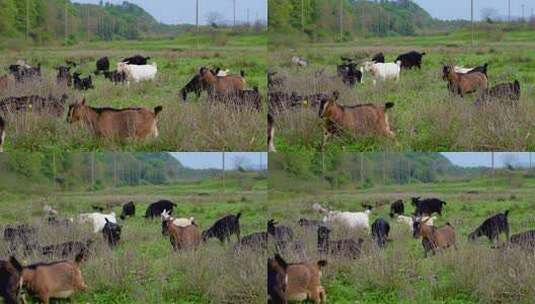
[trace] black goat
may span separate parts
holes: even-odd
[[[240,228],[239,221],[241,214],[241,212],[234,215],[228,215],[218,220],[208,229],[202,232],[202,237],[203,241],[207,241],[210,238],[214,237],[220,240],[221,242],[230,241],[230,237],[232,234],[236,234],[239,243],[240,241]]]
[[[340,255],[355,258],[359,256],[361,252],[362,247],[363,239],[359,238],[358,242],[352,239],[345,239],[333,241],[329,241],[329,235],[331,231],[326,226],[319,226],[317,232],[317,243],[318,251],[323,254],[327,254]]]
[[[73,75],[73,84],[75,89],[80,90],[85,90],[94,89],[94,87],[92,83],[92,79],[91,75],[85,78],[80,78],[81,73],[75,72]]]
[[[241,238],[239,243],[235,247],[235,251],[246,250],[257,250],[261,251],[263,250],[267,250],[268,244],[268,232],[257,232],[245,236]]]
[[[288,243],[292,241],[294,236],[293,231],[290,227],[278,224],[275,220],[271,219],[267,222],[267,230],[268,234],[272,236],[278,249],[284,249]]]
[[[378,218],[373,222],[371,227],[372,229],[372,236],[373,238],[376,242],[379,247],[384,247],[388,239],[388,237],[390,230],[390,226],[388,222],[381,218]]]
[[[346,62],[340,65],[337,65],[337,75],[342,78],[343,83],[350,87],[354,87],[357,82],[360,83],[362,82],[362,71],[357,68],[357,63],[353,62]]]
[[[392,217],[397,214],[402,215],[404,214],[404,205],[402,200],[398,200],[391,204],[390,209],[390,217],[394,218]]]
[[[144,57],[140,55],[134,55],[134,56],[123,59],[122,62],[133,65],[146,65],[149,59],[151,59],[151,57]]]
[[[421,200],[420,197],[414,197],[410,200],[412,200],[412,205],[416,207],[414,214],[415,216],[427,215],[431,216],[435,212],[439,214],[440,215],[442,215],[443,205],[446,205],[446,202],[436,198],[432,198],[426,199]]]
[[[104,56],[96,61],[96,69],[95,74],[97,75],[101,72],[109,71],[110,65],[109,58],[106,56]]]
[[[494,243],[499,240],[499,234],[503,232],[506,234],[507,240],[509,240],[509,232],[508,215],[509,211],[508,210],[503,213],[499,213],[487,219],[468,236],[469,240],[474,240],[478,237],[483,236],[487,236],[489,240]]]
[[[203,91],[207,89],[206,88],[201,79],[201,75],[200,74],[196,74],[180,91],[179,95],[180,94],[183,101],[187,101],[187,97],[189,93],[195,93],[197,97],[198,99]]]
[[[506,103],[511,103],[515,101],[519,101],[521,93],[520,84],[517,79],[512,83],[505,83],[499,84],[489,89],[485,89],[481,95],[476,101],[476,105],[481,105],[487,102],[494,100],[500,101]]]
[[[394,62],[402,61],[401,62],[401,68],[409,69],[413,69],[411,68],[416,67],[421,70],[422,57],[427,53],[421,53],[414,51],[412,51],[407,53],[399,55]]]
[[[512,235],[509,240],[509,245],[516,246],[528,250],[535,250],[535,230],[529,230],[524,232],[523,232]]]
[[[108,243],[108,244],[111,248],[115,247],[120,240],[121,230],[121,226],[115,223],[110,222],[106,217],[105,219],[106,223],[102,231],[104,238]]]
[[[58,68],[57,66],[58,74],[57,72],[56,82],[59,84],[65,84],[69,87],[73,86],[72,85],[72,76],[70,73],[70,67],[66,66],[59,66]]]
[[[376,63],[385,63],[385,58],[383,53],[382,52],[375,54],[371,61],[375,62]]]
[[[168,200],[160,200],[156,202],[151,204],[147,209],[145,214],[145,218],[149,218],[160,217],[163,211],[165,210],[169,212],[169,215],[171,215],[176,204]]]
[[[127,76],[125,72],[123,71],[119,72],[116,70],[112,71],[104,71],[103,73],[105,78],[110,80],[111,81],[115,84],[125,84],[127,80]]]
[[[131,216],[135,216],[135,205],[133,201],[132,201],[125,203],[122,207],[122,212],[120,216],[120,218],[123,220],[127,218],[125,217]]]
[[[51,95],[47,97],[43,97],[35,95],[15,97],[7,97],[0,100],[0,112],[13,114],[14,113],[23,113],[30,112],[42,115],[49,115],[59,117],[63,115],[65,110],[65,105],[68,97],[65,93],[60,98],[56,98]]]
[[[40,248],[40,253],[44,256],[49,256],[55,258],[68,259],[81,254],[85,257],[87,257],[89,252],[90,247],[93,242],[91,239],[86,242],[72,241],[52,245],[44,246]]]

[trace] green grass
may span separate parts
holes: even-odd
[[[467,235],[487,218],[499,212],[509,210],[509,222],[512,234],[535,228],[533,218],[535,214],[535,179],[526,177],[520,186],[512,186],[508,177],[498,177],[494,183],[489,178],[483,177],[469,181],[420,184],[376,186],[366,190],[359,190],[349,185],[340,190],[318,190],[322,187],[315,183],[310,183],[310,190],[283,190],[278,188],[270,175],[269,198],[269,216],[282,224],[291,226],[299,239],[304,242],[306,261],[326,258],[329,264],[323,271],[322,283],[327,293],[327,303],[527,303],[532,303],[535,292],[533,285],[535,281],[535,261],[533,253],[511,250],[490,249],[491,244],[484,236],[473,243],[467,242]],[[334,227],[331,240],[362,237],[365,241],[363,254],[355,261],[333,256],[319,256],[316,247],[316,232],[304,230],[296,225],[298,218],[321,219],[322,215],[312,212],[312,203],[320,203],[335,210],[350,211],[361,211],[363,201],[376,206],[370,217],[370,224],[380,216],[391,224],[390,241],[384,250],[379,250],[374,246],[368,233]],[[443,215],[436,220],[435,226],[441,226],[448,222],[455,228],[458,247],[425,259],[420,240],[415,240],[407,226],[389,218],[389,202],[398,199],[404,199],[406,215],[414,210],[409,201],[411,196],[437,197],[447,201]],[[288,262],[303,262],[302,254],[287,249],[283,254]],[[501,242],[505,241],[502,233]]]
[[[194,217],[201,229],[205,229],[222,216],[232,213],[242,212],[240,223],[242,235],[264,230],[267,214],[266,180],[247,177],[240,179],[227,179],[224,188],[220,180],[206,180],[198,182],[186,182],[163,186],[124,187],[93,192],[53,192],[49,194],[16,196],[7,195],[0,198],[0,224],[29,222],[39,227],[44,242],[54,243],[74,239],[92,238],[97,240],[95,252],[82,266],[82,272],[89,291],[75,294],[72,303],[265,303],[265,254],[245,253],[239,257],[234,255],[233,249],[235,238],[228,244],[222,245],[216,240],[211,240],[195,251],[173,252],[169,238],[161,236],[161,223],[159,219],[147,220],[142,217],[148,204],[159,199],[170,199],[178,205],[174,215],[178,217]],[[45,225],[42,208],[44,204],[50,204],[59,210],[61,217],[74,217],[83,212],[91,212],[91,206],[111,204],[119,216],[121,204],[132,199],[136,204],[136,216],[120,222],[122,229],[120,245],[110,251],[100,235],[93,235],[88,226],[69,231],[57,231]],[[3,240],[0,244],[0,257],[10,255]],[[27,263],[43,260],[38,256],[31,256],[23,261]],[[29,303],[38,303],[33,300]]]
[[[5,150],[40,151],[88,151],[101,150],[146,151],[265,151],[265,112],[257,112],[251,109],[238,111],[232,106],[216,105],[210,106],[205,93],[198,100],[192,93],[185,104],[178,95],[179,90],[204,66],[230,69],[231,73],[238,74],[242,70],[246,73],[247,87],[258,86],[262,94],[266,95],[267,35],[261,33],[240,36],[231,34],[201,35],[198,42],[195,37],[189,34],[166,40],[160,39],[133,41],[94,42],[65,47],[41,47],[19,50],[5,50],[0,61],[0,70],[7,71],[7,67],[20,58],[33,65],[41,62],[45,80],[41,83],[31,83],[21,86],[11,86],[0,93],[0,97],[36,94],[61,96],[64,92],[69,95],[69,103],[80,101],[84,96],[90,106],[110,106],[116,108],[139,106],[151,109],[160,104],[165,109],[158,118],[159,138],[146,140],[104,140],[96,138],[80,124],[68,125],[66,121],[67,112],[60,118],[38,117],[31,115],[7,115],[7,136]],[[120,59],[135,54],[149,55],[158,66],[157,80],[126,86],[115,86],[102,76],[93,76],[94,90],[79,92],[56,85],[55,81],[56,75],[55,67],[62,64],[67,59],[83,64],[77,69],[86,76],[95,70],[95,61],[102,56],[110,56],[111,69],[115,69],[117,63]]]
[[[466,32],[460,31],[445,35],[406,37],[373,38],[338,44],[323,43],[301,46],[294,50],[270,48],[270,61],[276,64],[275,70],[288,81],[278,90],[290,92],[295,91],[304,95],[337,90],[341,92],[341,103],[346,104],[395,102],[395,107],[388,111],[390,124],[396,135],[396,141],[373,137],[350,136],[332,139],[327,146],[327,151],[513,151],[531,151],[535,146],[532,117],[535,112],[535,92],[533,84],[535,80],[535,55],[529,51],[533,46],[533,32],[505,32],[500,40],[483,39],[485,32],[475,34],[481,39],[471,48]],[[452,63],[469,67],[489,63],[488,73],[490,86],[505,82],[520,81],[522,96],[518,107],[496,104],[482,108],[475,107],[476,94],[462,98],[449,94],[441,75],[443,63]],[[340,61],[340,56],[355,56],[362,59],[368,59],[378,52],[385,52],[386,62],[391,62],[400,54],[411,50],[425,52],[422,70],[402,71],[400,81],[381,83],[374,87],[369,76],[365,72],[362,84],[352,89],[346,88],[336,76],[336,66]],[[319,149],[322,137],[321,122],[315,109],[300,109],[279,115],[276,119],[277,126],[275,142],[278,151],[288,152]],[[310,61],[310,66],[299,70],[291,66],[290,57],[297,53]]]

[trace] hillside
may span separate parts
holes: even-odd
[[[429,13],[415,3],[409,0],[387,1],[389,0],[374,1],[360,0],[356,1],[350,0],[342,0],[342,8],[343,40],[349,40],[357,36],[364,37],[373,36],[378,37],[402,35],[407,36],[429,31],[456,28],[464,22],[447,22],[432,18]],[[269,29],[271,34],[304,31],[308,38],[315,41],[335,38],[340,40],[340,0],[308,0],[303,2],[299,0],[269,0]]]
[[[57,40],[63,40],[65,36],[65,29],[67,29],[68,43],[72,44],[81,39],[100,40],[123,39],[137,39],[150,36],[172,35],[179,31],[178,27],[159,23],[156,19],[139,6],[125,1],[120,5],[104,4],[98,5],[73,3],[69,0],[30,0],[26,1],[14,0],[1,0],[0,5],[0,37],[12,39],[21,39],[25,37],[27,25],[29,37],[32,41],[40,44]],[[28,11],[25,3],[29,3]],[[67,27],[64,26],[67,20]]]

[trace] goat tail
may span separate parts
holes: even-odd
[[[240,71],[240,75],[241,77],[245,77],[245,71],[241,70]]]
[[[236,221],[238,221],[241,216],[241,212],[238,212],[236,216]]]
[[[506,210],[504,213],[505,217],[507,217],[509,213],[509,210]]]
[[[163,108],[162,106],[158,106],[154,108],[154,113],[156,117],[163,109]]]
[[[321,268],[327,266],[327,260],[321,260],[317,262],[318,267]]]
[[[426,55],[426,52],[422,52],[424,53],[421,53],[421,57],[422,56]]]
[[[393,108],[395,104],[392,102],[388,102],[386,103],[385,104],[385,110],[392,108]]]

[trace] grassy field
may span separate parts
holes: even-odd
[[[377,249],[368,234],[362,231],[348,231],[339,227],[334,229],[331,240],[364,237],[364,252],[356,261],[327,255],[328,264],[323,273],[322,284],[326,289],[328,303],[466,303],[532,303],[535,296],[535,254],[515,249],[507,250],[491,249],[491,243],[485,238],[480,238],[474,244],[467,241],[468,234],[491,215],[509,210],[509,221],[512,234],[535,228],[535,181],[527,178],[521,187],[512,187],[508,178],[499,178],[494,182],[486,178],[479,178],[471,181],[424,184],[378,186],[368,190],[354,190],[348,187],[343,190],[320,191],[318,184],[311,184],[308,191],[278,191],[270,174],[269,209],[270,217],[292,227],[298,238],[305,242],[305,255],[290,250],[282,254],[288,262],[313,261],[321,258],[316,249],[317,232],[302,230],[296,223],[299,218],[322,219],[321,215],[313,212],[311,206],[318,202],[336,210],[362,211],[361,203],[368,202],[377,206],[370,216],[370,223],[381,216],[391,224],[390,241],[384,250]],[[389,205],[380,202],[404,199],[406,213],[412,212],[413,208],[408,201],[412,196],[437,197],[447,202],[443,216],[438,218],[434,225],[441,226],[448,222],[456,229],[458,250],[450,250],[425,259],[421,241],[413,238],[408,226],[400,224],[389,218]]]
[[[267,210],[266,180],[251,176],[241,179],[227,179],[224,189],[220,180],[207,180],[200,182],[179,183],[165,186],[150,186],[128,187],[92,192],[78,192],[50,193],[38,195],[27,195],[4,193],[0,199],[0,220],[1,224],[28,222],[39,227],[40,240],[45,244],[88,238],[96,239],[95,253],[82,266],[82,273],[89,288],[87,292],[79,293],[74,296],[72,303],[265,303],[266,293],[265,254],[246,252],[236,257],[233,250],[235,237],[230,244],[221,245],[217,240],[211,240],[195,251],[173,252],[169,238],[161,236],[161,224],[159,219],[147,220],[142,217],[148,204],[159,199],[170,199],[178,205],[174,216],[194,217],[202,229],[206,229],[220,217],[230,213],[242,212],[240,223],[242,236],[265,229]],[[45,223],[42,208],[44,204],[50,204],[59,210],[62,217],[71,217],[83,212],[90,212],[93,204],[102,205],[110,204],[119,216],[121,204],[132,199],[136,204],[136,216],[121,222],[122,232],[120,244],[111,251],[103,240],[101,234],[93,235],[90,227],[83,226],[65,231],[48,227]],[[0,257],[10,255],[3,239],[0,243]],[[31,256],[23,262],[28,263],[43,260],[38,256]]]
[[[320,43],[288,48],[270,47],[269,54],[273,69],[288,80],[279,90],[290,92],[295,91],[304,95],[337,90],[341,92],[340,102],[349,105],[364,103],[376,103],[395,102],[395,107],[388,112],[390,124],[398,140],[393,141],[375,137],[340,138],[331,140],[326,149],[337,151],[496,151],[526,151],[535,149],[534,125],[532,117],[535,113],[535,55],[531,51],[535,35],[531,32],[505,32],[498,37],[486,32],[476,32],[476,45],[470,47],[469,32],[460,31],[445,35],[406,37],[373,38],[344,43]],[[522,96],[518,106],[512,107],[497,103],[484,107],[475,107],[476,94],[463,98],[449,94],[442,76],[442,67],[445,62],[470,67],[489,63],[488,76],[490,85],[517,80],[521,83]],[[347,88],[336,76],[336,64],[340,64],[340,56],[354,56],[361,59],[369,59],[378,52],[384,52],[386,62],[392,62],[400,54],[412,50],[425,52],[422,70],[402,71],[400,81],[381,83],[374,87],[371,78],[365,73],[362,84],[352,89]],[[277,129],[275,143],[279,151],[318,150],[322,139],[321,122],[315,109],[299,109],[276,116]],[[309,60],[310,66],[300,70],[291,65],[290,57],[297,54]]]
[[[198,38],[186,34],[170,40],[117,41],[84,43],[68,47],[43,47],[15,50],[3,50],[0,60],[0,70],[7,74],[7,67],[20,58],[32,65],[42,64],[44,77],[42,82],[9,87],[6,91],[0,91],[0,97],[38,94],[44,96],[52,95],[59,96],[66,92],[69,96],[69,103],[80,101],[83,96],[91,106],[109,106],[117,108],[141,106],[151,109],[160,104],[164,109],[158,118],[159,138],[142,141],[134,140],[116,141],[96,139],[79,124],[67,125],[66,114],[60,118],[38,117],[34,115],[7,115],[7,136],[5,150],[42,151],[83,151],[106,150],[137,151],[265,151],[266,114],[249,109],[237,111],[235,107],[222,105],[209,105],[205,93],[198,101],[192,93],[187,103],[182,102],[176,93],[204,66],[230,69],[231,73],[245,72],[248,87],[258,86],[264,96],[266,92],[267,38],[265,34],[249,34],[241,36],[229,34],[221,35],[203,35]],[[103,56],[109,56],[112,70],[120,59],[136,54],[149,55],[158,66],[157,80],[128,86],[116,86],[102,76],[93,76],[94,90],[79,92],[56,85],[56,72],[54,68],[68,59],[82,64],[79,68],[84,77],[95,70],[95,61]]]

